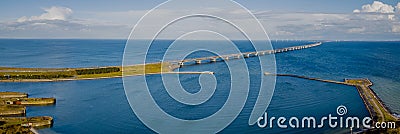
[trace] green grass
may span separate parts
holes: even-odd
[[[38,126],[33,127],[36,129],[46,128],[51,127],[53,118],[48,116],[39,116],[37,117],[0,117],[0,134],[19,134],[17,133],[26,134],[34,134],[30,131],[30,127],[28,126],[22,126],[22,124],[32,123],[40,126]]]
[[[165,63],[154,63],[142,65],[135,65],[122,67],[120,66],[98,67],[96,68],[16,68],[0,67],[0,80],[6,81],[21,80],[52,80],[75,79],[92,79],[101,78],[122,77],[123,73],[125,76],[150,74],[152,74],[171,71],[170,66],[172,64],[164,62]]]
[[[12,124],[9,124],[5,125],[0,125],[0,133],[3,134],[19,134],[17,133],[24,134],[33,134],[35,133],[31,132],[29,127],[22,127],[22,126],[18,124],[10,125]]]
[[[25,110],[26,108],[24,106],[18,105],[0,105],[0,111],[15,110]]]

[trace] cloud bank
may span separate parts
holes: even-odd
[[[39,15],[29,16],[24,16],[17,19],[13,21],[0,22],[0,38],[119,38],[123,37],[122,34],[125,34],[125,38],[129,33],[129,25],[118,25],[110,22],[105,24],[102,20],[79,19],[73,18],[72,16],[74,12],[71,8],[66,7],[54,6],[47,8],[43,8],[44,13]],[[119,34],[114,34],[118,32]]]
[[[392,6],[379,1],[375,1],[371,4],[367,4],[362,6],[361,10],[357,9],[356,9],[352,12],[358,13],[362,12],[369,13],[394,13],[394,7]],[[398,5],[399,7],[399,4]]]
[[[39,16],[34,16],[28,17],[24,16],[18,19],[17,21],[20,22],[30,21],[39,20],[65,20],[70,17],[70,16],[73,12],[72,9],[65,7],[61,7],[53,6],[49,8],[44,8],[45,13],[44,13]]]
[[[372,3],[363,5],[355,8],[353,12],[345,13],[332,13],[288,12],[266,11],[252,11],[264,26],[271,39],[306,39],[349,40],[399,40],[400,32],[400,2],[395,5],[391,5],[378,1]],[[126,39],[130,32],[133,25],[149,10],[136,10],[113,12],[86,12],[85,16],[89,16],[86,18],[74,18],[74,14],[80,12],[74,12],[73,9],[67,7],[53,6],[48,8],[44,8],[42,14],[31,16],[24,16],[12,21],[0,22],[0,38],[97,38],[115,38]],[[208,29],[225,27],[222,23],[214,20],[206,19],[195,19],[190,23],[180,22],[173,26],[171,31],[166,32],[164,38],[169,38],[168,34],[181,34],[188,29],[208,28]],[[234,16],[241,21],[248,21],[240,17],[244,12],[238,12],[233,9],[201,9],[204,11],[223,16]],[[166,9],[158,11],[161,17],[167,17],[178,12],[186,12],[173,9]],[[238,31],[231,31],[227,28],[221,32],[233,34]],[[153,23],[145,24],[150,27],[158,23],[155,19]]]

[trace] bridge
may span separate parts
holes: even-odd
[[[318,78],[315,78],[303,76],[291,74],[273,74],[266,72],[265,71],[264,75],[268,75],[281,76],[293,77],[298,78],[317,81],[329,83],[331,83],[344,85],[355,86],[359,84],[347,82],[346,81],[344,82],[331,80],[327,80]]]
[[[123,77],[121,72],[124,72],[125,76],[130,76],[152,74],[213,74],[213,72],[174,72],[172,71],[185,65],[196,64],[210,63],[230,60],[231,59],[237,59],[254,57],[272,54],[298,50],[305,49],[318,46],[322,44],[322,42],[318,42],[311,44],[284,48],[272,50],[267,50],[252,52],[248,52],[236,54],[232,54],[189,59],[168,61],[164,61],[156,63],[141,64],[128,66],[112,66],[100,67],[78,68],[20,68],[4,67],[0,67],[0,82],[40,82],[55,81],[78,80],[87,80],[107,78]]]
[[[296,46],[284,48],[272,50],[268,50],[252,52],[248,52],[236,54],[232,54],[217,56],[204,57],[200,58],[194,58],[181,60],[167,61],[170,63],[179,65],[179,67],[190,64],[199,64],[216,62],[229,60],[231,59],[235,59],[248,58],[253,57],[266,55],[280,53],[291,51],[299,50],[304,49],[310,48],[318,46],[322,44],[322,42],[316,42],[318,43],[308,44],[309,45]]]

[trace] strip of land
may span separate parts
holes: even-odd
[[[231,59],[236,59],[247,58],[266,55],[286,52],[305,49],[314,47],[318,46],[322,44],[322,42],[319,42],[311,44],[284,48],[273,50],[268,50],[242,53],[207,57],[187,59],[174,61],[154,63],[136,65],[126,66],[111,66],[103,67],[81,68],[20,68],[4,67],[0,67],[0,82],[48,82],[57,81],[80,80],[86,80],[108,78],[112,78],[126,76],[144,75],[151,74],[171,74],[173,70],[181,67],[186,64],[190,64],[194,62],[196,64],[201,64],[204,62],[210,63],[228,60]],[[177,72],[183,74],[193,74],[206,73],[208,72]]]
[[[393,116],[388,108],[384,105],[382,101],[370,87],[370,86],[374,85],[367,79],[345,79],[346,83],[352,83],[357,85],[356,87],[359,93],[360,93],[360,97],[364,100],[365,104],[366,107],[371,114],[372,118],[376,120],[377,121],[383,122],[386,121],[396,121],[398,120],[397,117]]]
[[[157,74],[165,72],[171,72],[178,67],[166,62],[159,63],[156,63],[127,66],[122,67],[122,66],[95,67],[91,68],[20,68],[0,67],[0,82],[46,82],[57,81],[80,80],[100,79],[105,78],[112,78],[126,76],[130,76],[150,74]]]

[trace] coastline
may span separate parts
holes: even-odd
[[[370,116],[373,121],[373,125],[374,123],[385,122],[392,122],[396,125],[396,124],[400,125],[400,118],[394,115],[398,115],[398,114],[391,111],[374,91],[371,87],[373,84],[370,80],[366,78],[354,79],[347,79],[349,78],[344,79],[344,82],[329,80],[322,79],[318,78],[314,78],[303,76],[291,74],[273,74],[266,72],[263,74],[266,75],[278,76],[291,77],[304,79],[318,81],[322,82],[338,84],[350,86],[354,86],[357,90],[359,95],[363,101],[367,111],[369,112]],[[395,132],[399,132],[400,128],[390,129],[385,129],[373,128],[374,126],[372,128],[368,128],[367,133],[382,132],[388,133]]]
[[[69,72],[73,72],[77,70],[88,70],[99,69],[118,68],[118,72],[101,73],[95,74],[85,74],[81,75],[75,74],[73,77],[67,78],[41,79],[1,79],[0,82],[56,82],[63,81],[86,80],[94,80],[99,79],[116,78],[145,75],[152,74],[160,74],[166,72],[171,72],[180,67],[179,66],[171,64],[168,62],[161,62],[157,63],[141,64],[128,66],[124,67],[120,66],[109,66],[105,67],[87,68],[9,68],[3,69],[5,68],[0,68],[0,70],[14,70],[13,74],[14,73],[55,73],[59,72],[62,73]],[[8,72],[1,71],[0,73],[6,73]],[[22,71],[14,71],[16,70],[24,70]]]
[[[0,82],[50,82],[61,81],[84,80],[89,80],[111,78],[117,78],[127,76],[133,76],[153,74],[159,74],[172,71],[185,65],[186,64],[203,64],[203,62],[210,63],[228,60],[231,59],[237,59],[254,57],[272,54],[282,53],[287,52],[305,49],[320,46],[323,42],[318,42],[314,43],[305,45],[288,47],[279,49],[250,52],[217,56],[206,57],[187,59],[174,61],[154,63],[142,64],[127,66],[112,66],[89,68],[20,68],[0,67]]]

